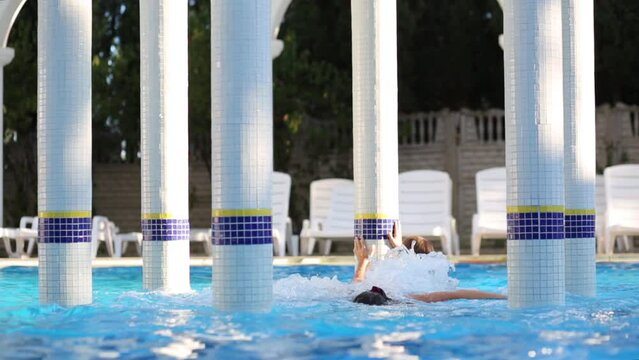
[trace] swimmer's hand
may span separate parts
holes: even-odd
[[[365,240],[361,237],[357,235],[354,239],[354,247],[353,251],[359,263],[360,262],[364,261],[369,259],[371,251],[367,248]]]
[[[394,249],[392,248],[400,247],[403,245],[402,241],[402,237],[401,226],[399,221],[395,221],[394,225],[393,223],[393,227],[392,232],[391,232],[387,234],[387,239],[389,244],[389,248]]]
[[[358,236],[354,238],[354,247],[353,252],[357,259],[357,264],[354,276],[353,281],[357,282],[361,282],[365,279],[365,275],[369,262],[369,258],[371,251],[367,248],[365,240],[362,237]]]

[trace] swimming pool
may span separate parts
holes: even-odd
[[[404,303],[380,307],[370,307],[349,302],[351,266],[315,266],[275,267],[275,306],[269,314],[228,314],[216,312],[211,306],[211,267],[193,267],[191,271],[193,292],[185,295],[172,296],[142,292],[142,268],[94,268],[94,305],[66,309],[56,306],[38,305],[37,268],[11,267],[0,270],[0,358],[64,358],[75,357],[94,358],[203,357],[252,359],[317,358],[482,358],[548,358],[639,359],[639,264],[598,264],[598,298],[590,299],[568,296],[566,306],[523,310],[508,310],[506,301],[464,300],[436,304]],[[506,285],[506,268],[502,265],[458,265],[453,275],[462,287],[502,292]]]

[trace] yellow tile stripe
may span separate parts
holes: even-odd
[[[565,212],[566,215],[596,215],[596,210],[594,209],[566,209]]]
[[[521,213],[542,212],[565,212],[565,206],[555,205],[549,205],[545,206],[507,206],[507,213]]]
[[[355,219],[390,219],[390,218],[387,214],[381,213],[360,213],[362,214],[357,214],[355,215]]]
[[[92,216],[91,211],[43,211],[38,213],[38,217],[43,218],[84,218]]]
[[[212,217],[236,216],[272,216],[272,209],[217,209],[212,211]]]
[[[173,219],[175,218],[173,214],[167,213],[146,213],[148,214],[143,214],[143,219]]]

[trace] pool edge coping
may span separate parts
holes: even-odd
[[[342,266],[355,265],[355,260],[353,256],[317,256],[273,257],[273,266],[279,266],[333,265]],[[473,256],[469,255],[453,256],[448,257],[452,263],[459,264],[502,264],[506,263],[506,254],[488,255]],[[118,267],[138,267],[142,266],[142,257],[125,257],[123,258],[98,258],[93,260],[93,268]],[[597,262],[628,263],[639,263],[639,253],[634,253],[630,254],[597,255]],[[27,267],[34,267],[38,266],[38,258],[28,258],[24,259],[16,258],[0,258],[0,268],[16,266]],[[190,257],[190,266],[212,266],[212,260],[210,257]]]

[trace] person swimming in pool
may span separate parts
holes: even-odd
[[[413,294],[407,295],[412,299],[424,302],[439,302],[460,299],[506,299],[506,296],[500,294],[470,289],[460,289],[458,290],[426,293],[422,294]],[[434,250],[431,242],[422,237],[408,237],[402,241],[401,230],[399,223],[395,223],[392,232],[387,235],[388,244],[391,249],[399,247],[411,248],[417,253],[428,254]],[[354,282],[360,282],[364,280],[368,269],[370,252],[366,245],[365,240],[360,237],[355,237],[354,253],[357,258],[357,265],[354,277]],[[352,302],[370,305],[383,305],[393,302],[380,287],[373,286],[371,290],[365,291],[357,295]]]
[[[506,296],[500,294],[470,289],[460,289],[460,290],[436,292],[420,294],[409,294],[408,297],[420,301],[429,303],[463,299],[506,299]],[[373,286],[371,290],[365,291],[357,295],[353,300],[353,302],[368,305],[383,305],[392,304],[394,301],[386,295],[383,289]]]

